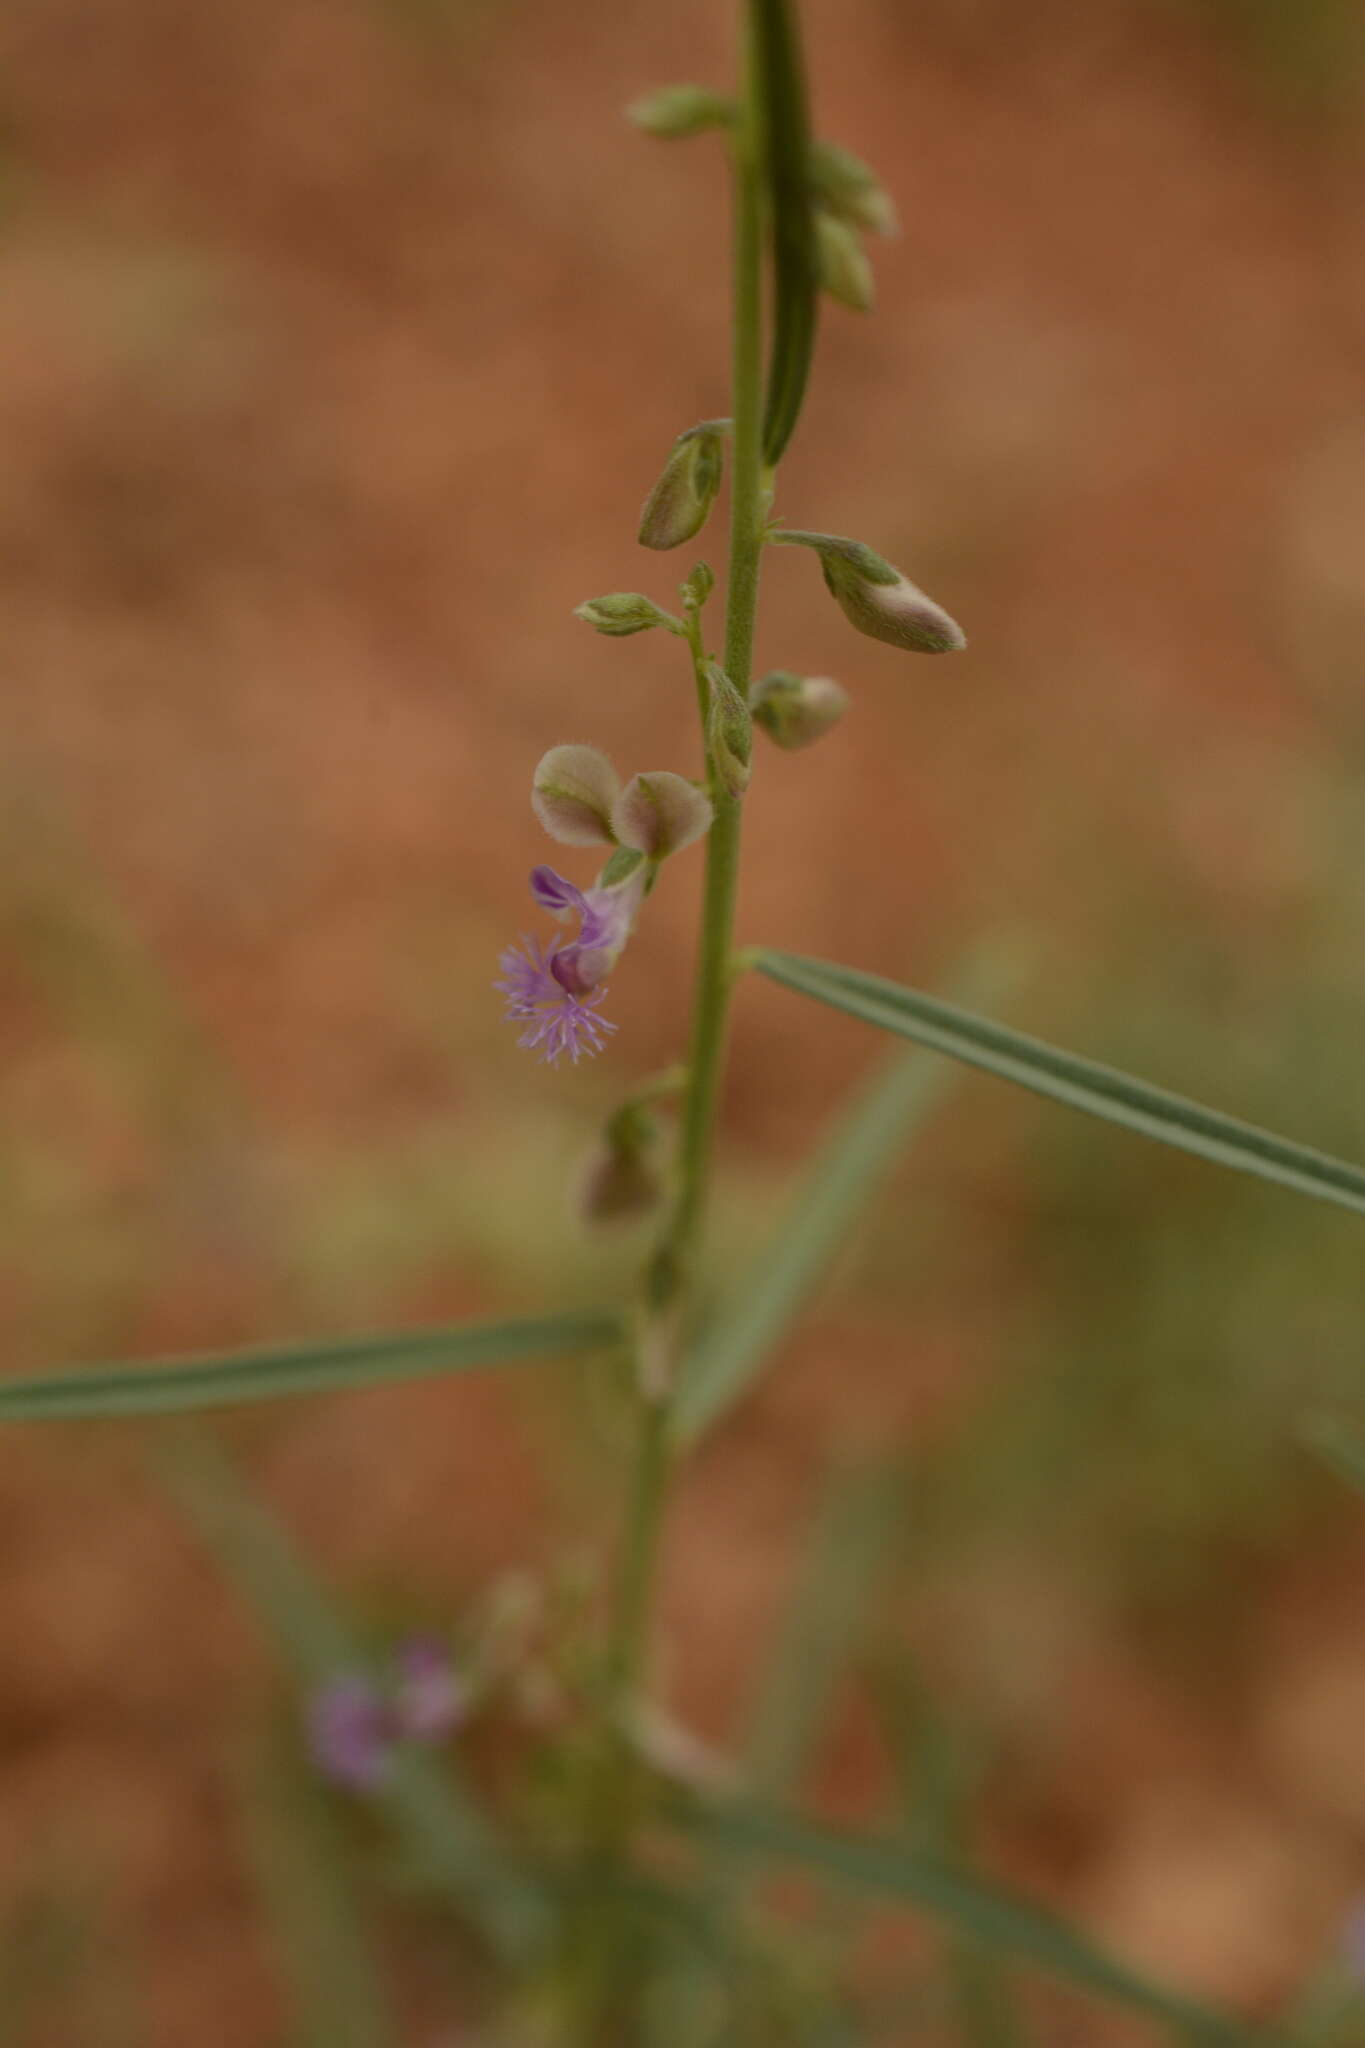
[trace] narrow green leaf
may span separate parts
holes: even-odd
[[[687,1823],[739,1851],[802,1868],[833,1885],[895,1901],[942,1920],[959,1933],[1054,1978],[1183,2030],[1190,2039],[1213,2048],[1232,2048],[1253,2038],[1242,2025],[1116,1960],[1057,1917],[946,1864],[894,1842],[857,1837],[782,1812],[731,1808],[714,1810]]]
[[[920,1128],[953,1084],[953,1070],[944,1064],[915,1054],[899,1057],[881,1069],[840,1118],[808,1172],[804,1185],[764,1252],[732,1293],[681,1369],[674,1408],[674,1429],[681,1442],[691,1447],[751,1388],[780,1340],[817,1287],[857,1216],[875,1197],[912,1134]]]
[[[813,354],[818,308],[819,272],[809,168],[811,146],[804,70],[795,0],[750,0],[751,35],[765,177],[770,199],[774,281],[771,343],[763,428],[763,457],[768,466],[776,463],[784,452],[799,417]]]
[[[1365,1213],[1365,1169],[1242,1122],[1100,1064],[1059,1049],[927,995],[864,972],[784,953],[763,951],[752,957],[754,966],[778,983],[891,1032],[1044,1096],[1199,1157],[1360,1213]]]
[[[553,1317],[485,1322],[395,1332],[377,1336],[265,1347],[136,1365],[95,1366],[0,1381],[0,1421],[112,1418],[188,1412],[306,1394],[369,1387],[401,1380],[603,1348],[620,1339],[620,1320],[608,1312],[576,1312]]]
[[[1365,1492],[1365,1441],[1337,1417],[1320,1411],[1305,1418],[1301,1433],[1304,1441],[1314,1450],[1344,1479],[1358,1491]]]
[[[157,1460],[164,1481],[234,1585],[280,1645],[302,1685],[310,1689],[333,1676],[366,1668],[364,1651],[274,1517],[243,1484],[223,1451],[198,1430],[184,1427]],[[515,1862],[453,1763],[410,1748],[399,1752],[393,1768],[372,1796],[416,1861],[439,1881],[494,1950],[508,1962],[523,1962],[544,1942],[550,1925],[548,1901]]]

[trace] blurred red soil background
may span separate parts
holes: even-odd
[[[670,873],[613,988],[610,1060],[560,1074],[526,1063],[488,988],[498,947],[528,922],[529,769],[550,742],[591,738],[629,769],[695,762],[689,690],[670,646],[596,639],[569,616],[583,596],[638,584],[668,602],[675,568],[634,548],[637,506],[677,430],[726,409],[724,174],[710,142],[663,149],[630,133],[619,109],[651,83],[728,75],[728,7],[447,0],[122,1],[13,0],[0,27],[0,568],[7,682],[0,710],[0,1328],[12,1369],[585,1298],[621,1281],[634,1252],[586,1245],[562,1191],[613,1093],[676,1054],[686,997],[698,861]],[[870,322],[832,310],[779,506],[793,522],[865,536],[965,621],[969,652],[922,664],[850,636],[804,555],[771,558],[760,660],[842,677],[855,709],[812,754],[762,758],[751,804],[741,934],[940,985],[981,935],[1016,941],[1030,961],[1009,1014],[1320,1143],[1365,1154],[1358,1094],[1360,631],[1365,615],[1365,223],[1359,54],[1333,10],[1307,10],[1281,45],[1254,7],[807,0],[819,128],[874,161],[902,207]],[[1301,1405],[1357,1384],[1361,1263],[1350,1226],[963,1083],[816,1314],[686,1484],[671,1534],[664,1680],[678,1710],[726,1741],[830,1457],[944,1440],[941,1528],[890,1617],[997,1755],[983,1846],[995,1865],[1171,1977],[1263,2011],[1325,1950],[1365,1870],[1365,1526],[1294,1442]],[[234,1816],[234,1759],[272,1684],[257,1638],[149,1477],[136,1430],[9,1433],[0,1444],[0,1908],[19,1939],[41,1900],[80,1895],[106,1930],[86,1985],[47,1987],[31,2039],[251,2048],[280,2038],[279,1994]],[[494,1573],[602,1532],[603,1458],[572,1401],[527,1374],[315,1401],[233,1422],[230,1438],[301,1539],[355,1597],[449,1614]],[[855,1027],[756,986],[740,1000],[717,1217],[732,1260],[758,1242],[807,1146],[877,1051]],[[814,1794],[859,1815],[887,1775],[865,1712],[851,1703]],[[1193,1436],[1181,1404],[1215,1380]],[[1097,2015],[1072,2040],[1127,2040]]]

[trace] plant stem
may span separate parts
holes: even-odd
[[[626,1854],[635,1818],[637,1767],[629,1723],[646,1659],[672,1456],[671,1391],[694,1283],[695,1262],[709,1190],[713,1129],[725,1058],[732,969],[732,938],[741,837],[742,799],[726,790],[708,756],[709,781],[716,814],[707,839],[703,905],[675,1195],[652,1261],[637,1362],[637,1426],[633,1470],[612,1595],[604,1673],[604,1736],[599,1768],[590,1791],[589,1835],[593,1874],[609,1883]],[[772,483],[762,459],[762,318],[763,200],[761,116],[751,6],[746,8],[745,74],[741,117],[734,132],[733,373],[730,544],[726,596],[725,669],[742,695],[750,682],[761,556]],[[620,1958],[615,1914],[606,1902],[598,1908],[610,1935],[590,1969],[585,2010],[585,2040],[614,2002]]]

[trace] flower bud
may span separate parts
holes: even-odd
[[[627,108],[627,118],[641,130],[660,139],[685,139],[707,130],[731,125],[736,110],[733,102],[709,89],[693,84],[680,84],[662,88],[640,97]]]
[[[931,653],[961,650],[967,639],[955,621],[919,588],[866,545],[846,537],[781,529],[771,536],[775,542],[810,547],[819,554],[826,584],[855,628],[880,641],[912,651]]]
[[[854,155],[832,144],[818,142],[813,145],[810,158],[811,183],[818,203],[852,226],[884,235],[896,233],[897,221],[894,203],[869,166]]]
[[[725,671],[717,663],[708,663],[706,672],[710,686],[710,704],[707,722],[707,740],[714,772],[722,787],[733,797],[742,796],[751,777],[752,733],[752,716],[745,700]]]
[[[583,1167],[578,1181],[576,1205],[584,1222],[610,1224],[625,1222],[648,1212],[660,1203],[664,1190],[658,1163],[659,1131],[656,1120],[637,1103],[629,1103],[611,1117]]]
[[[641,593],[616,592],[588,600],[575,607],[574,614],[599,632],[614,637],[624,637],[659,626],[676,633],[681,630],[677,620]]]
[[[804,677],[778,670],[764,677],[751,691],[750,702],[753,716],[778,746],[791,752],[812,744],[841,719],[849,703],[848,693],[835,680],[824,677]]]
[[[532,807],[548,834],[559,842],[572,845],[613,845],[616,837],[611,824],[611,812],[621,793],[620,779],[610,760],[596,748],[584,745],[562,745],[550,749],[539,762],[533,778]]]
[[[724,438],[729,422],[707,421],[686,431],[676,440],[660,476],[643,507],[638,534],[640,545],[660,551],[680,546],[703,527],[722,481]]]
[[[871,312],[875,303],[875,282],[872,267],[856,230],[828,212],[816,211],[817,258],[821,288],[837,301],[855,312]]]
[[[683,777],[670,771],[653,771],[634,776],[616,801],[610,819],[617,840],[658,862],[704,836],[712,821],[713,807],[705,793]]]

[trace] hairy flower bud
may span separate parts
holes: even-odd
[[[818,210],[816,217],[817,256],[821,287],[836,301],[854,311],[870,313],[875,303],[875,282],[872,267],[856,230],[830,213]]]
[[[896,233],[897,221],[894,204],[870,167],[851,153],[832,144],[818,142],[813,145],[810,158],[811,183],[818,202],[831,212],[855,227],[884,235]]]
[[[627,118],[641,130],[660,139],[685,139],[707,130],[731,125],[735,114],[734,102],[707,88],[693,84],[679,84],[661,88],[637,99],[627,109]]]
[[[781,529],[771,536],[775,542],[812,548],[819,554],[826,584],[855,628],[873,638],[910,651],[933,653],[961,650],[967,639],[954,619],[919,588],[866,545],[846,537]]]
[[[550,837],[570,845],[612,845],[616,840],[610,817],[621,792],[620,778],[610,760],[596,748],[584,745],[561,745],[550,749],[541,759],[533,777],[532,806]]]
[[[796,751],[812,744],[842,718],[850,699],[840,684],[827,677],[805,677],[777,670],[763,677],[751,690],[750,701],[754,719],[783,750]]]
[[[707,421],[685,431],[675,442],[661,474],[643,507],[638,534],[640,545],[660,551],[679,546],[694,536],[703,526],[720,487],[723,471],[723,450],[728,421]]]
[[[657,862],[677,852],[705,834],[712,821],[713,807],[706,794],[683,777],[670,771],[652,771],[634,776],[616,801],[611,816],[612,830],[625,846],[635,848]]]
[[[707,740],[714,771],[723,788],[733,797],[742,795],[750,781],[752,748],[752,715],[744,698],[728,675],[718,664],[710,662],[706,671],[710,689],[710,704],[707,722]]]
[[[681,630],[678,621],[642,593],[618,592],[587,600],[575,607],[574,614],[599,632],[614,637],[623,637],[661,626],[675,633]]]

